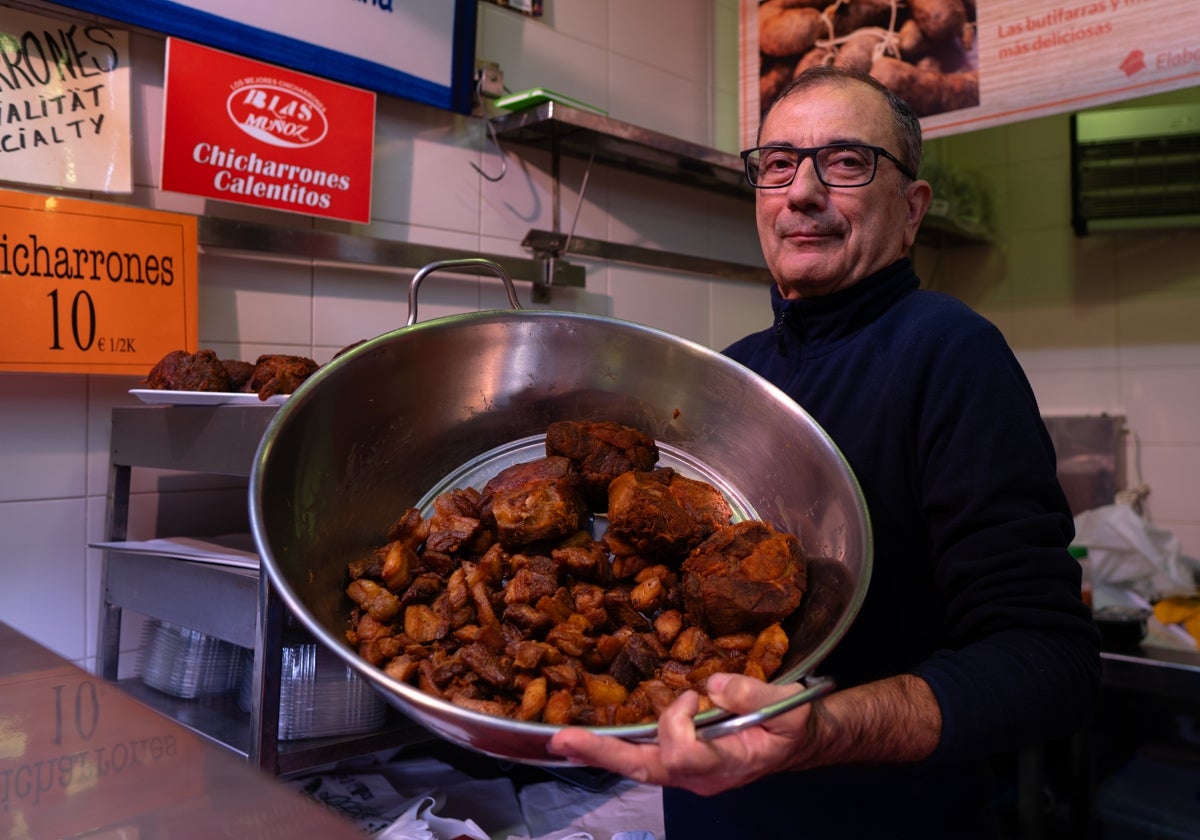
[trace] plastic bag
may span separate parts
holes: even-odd
[[[1076,543],[1087,547],[1087,561],[1094,584],[1110,586],[1130,590],[1150,601],[1169,596],[1195,594],[1196,586],[1192,573],[1181,557],[1179,540],[1169,532],[1156,527],[1144,519],[1129,505],[1115,504],[1084,511],[1075,517]]]
[[[459,838],[471,838],[471,840],[488,840],[488,836],[472,819],[460,820],[441,817],[434,813],[435,800],[434,796],[425,796],[413,801],[406,811],[391,825],[374,836],[378,840],[459,840]]]

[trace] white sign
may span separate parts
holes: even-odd
[[[128,32],[99,24],[67,22],[0,7],[0,180],[75,190],[128,193],[132,191]]]
[[[454,4],[424,0],[343,0],[339,2],[291,3],[248,3],[243,0],[177,0],[178,4],[263,30],[353,55],[375,56],[383,63],[414,76],[448,87],[451,81],[450,66],[443,51],[433,47],[446,41],[445,33],[452,32],[455,13]],[[419,46],[415,49],[397,50],[399,26],[404,28],[403,40]]]
[[[288,0],[284,3],[256,0],[57,0],[60,4],[97,13],[169,35],[376,92],[394,95],[468,114],[472,106],[477,0]]]
[[[782,85],[805,63],[852,63],[884,81],[914,105],[928,138],[1079,109],[1200,84],[1200,0],[939,0],[938,14],[923,18],[919,13],[931,3],[883,3],[878,19],[850,21],[842,15],[856,7],[830,5],[821,11],[779,1],[741,0],[742,139],[751,146],[762,110]]]

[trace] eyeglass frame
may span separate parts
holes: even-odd
[[[883,157],[891,161],[904,176],[915,181],[917,177],[904,162],[883,147],[857,143],[833,143],[815,147],[797,147],[777,144],[753,147],[739,152],[744,165],[744,172],[747,182],[756,189],[780,189],[788,187],[793,183],[805,159],[812,158],[814,165],[814,172],[820,183],[827,187],[854,189],[867,186],[873,182],[877,174],[879,157]],[[869,150],[874,153],[874,164],[870,178],[861,184],[847,185],[830,184],[825,179],[817,162],[817,154],[826,149],[856,148]],[[791,176],[786,183],[769,185],[756,184],[750,173],[750,155],[764,150],[787,151],[798,153],[797,161]]]

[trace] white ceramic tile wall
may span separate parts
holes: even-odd
[[[1078,240],[1069,232],[1065,119],[1051,119],[938,141],[933,151],[947,162],[976,169],[991,189],[1000,232],[997,245],[915,253],[930,286],[958,294],[996,322],[1017,348],[1046,411],[1109,410],[1127,413],[1140,448],[1140,475],[1153,489],[1149,507],[1159,524],[1175,531],[1192,555],[1200,553],[1200,514],[1191,503],[1200,466],[1200,267],[1197,234]],[[126,392],[137,378],[0,374],[0,617],[81,665],[93,665],[99,559],[85,544],[103,537],[111,407],[136,402]],[[511,91],[543,85],[608,109],[617,118],[727,151],[736,151],[737,0],[590,0],[586,3],[548,3],[546,17],[536,20],[481,2],[476,55],[499,62]],[[583,180],[584,162],[564,160],[557,208],[547,156],[509,148],[507,176],[495,185],[478,177],[470,162],[494,174],[502,161],[479,120],[383,97],[378,105],[373,224],[359,229],[373,236],[527,257],[519,242],[529,228],[569,227]],[[399,326],[407,315],[403,283],[412,272],[351,270],[206,253],[201,258],[200,338],[223,355],[252,358],[262,351],[305,351],[324,362],[345,343]],[[575,229],[580,235],[761,265],[750,204],[598,167],[591,174]],[[550,307],[617,316],[663,328],[717,348],[770,322],[763,286],[572,258],[587,269],[586,288],[555,290]],[[164,210],[340,231],[347,225],[158,191],[164,42],[140,32],[132,43],[135,203]],[[498,285],[489,278],[444,277],[422,288],[421,318],[506,305]],[[134,511],[140,523],[171,519],[156,491],[203,491],[211,508],[236,517],[237,491],[135,470]],[[45,598],[53,574],[53,600]]]
[[[1195,504],[1200,446],[1200,234],[1195,231],[1105,233],[1076,238],[1070,223],[1069,120],[1063,115],[933,141],[930,156],[967,172],[978,172],[991,189],[998,233],[993,248],[968,248],[936,258],[936,287],[962,296],[994,320],[1005,333],[1028,372],[1044,412],[1051,414],[1110,412],[1128,417],[1127,456],[1130,483],[1144,482],[1151,490],[1144,509],[1154,524],[1177,535],[1184,555],[1200,558],[1200,505]],[[1155,102],[1197,102],[1199,88],[1156,97]]]

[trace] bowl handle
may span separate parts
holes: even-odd
[[[417,322],[417,295],[420,284],[429,274],[441,269],[482,269],[495,274],[503,281],[511,308],[518,311],[522,308],[518,300],[513,280],[507,271],[496,262],[482,258],[463,258],[438,261],[427,264],[416,272],[410,281],[408,291],[408,302],[409,310],[406,326],[411,326]]]
[[[802,691],[748,714],[730,717],[698,728],[696,738],[705,741],[732,734],[762,723],[778,715],[819,698],[831,692],[835,686],[835,681],[830,677],[804,677],[805,687]]]

